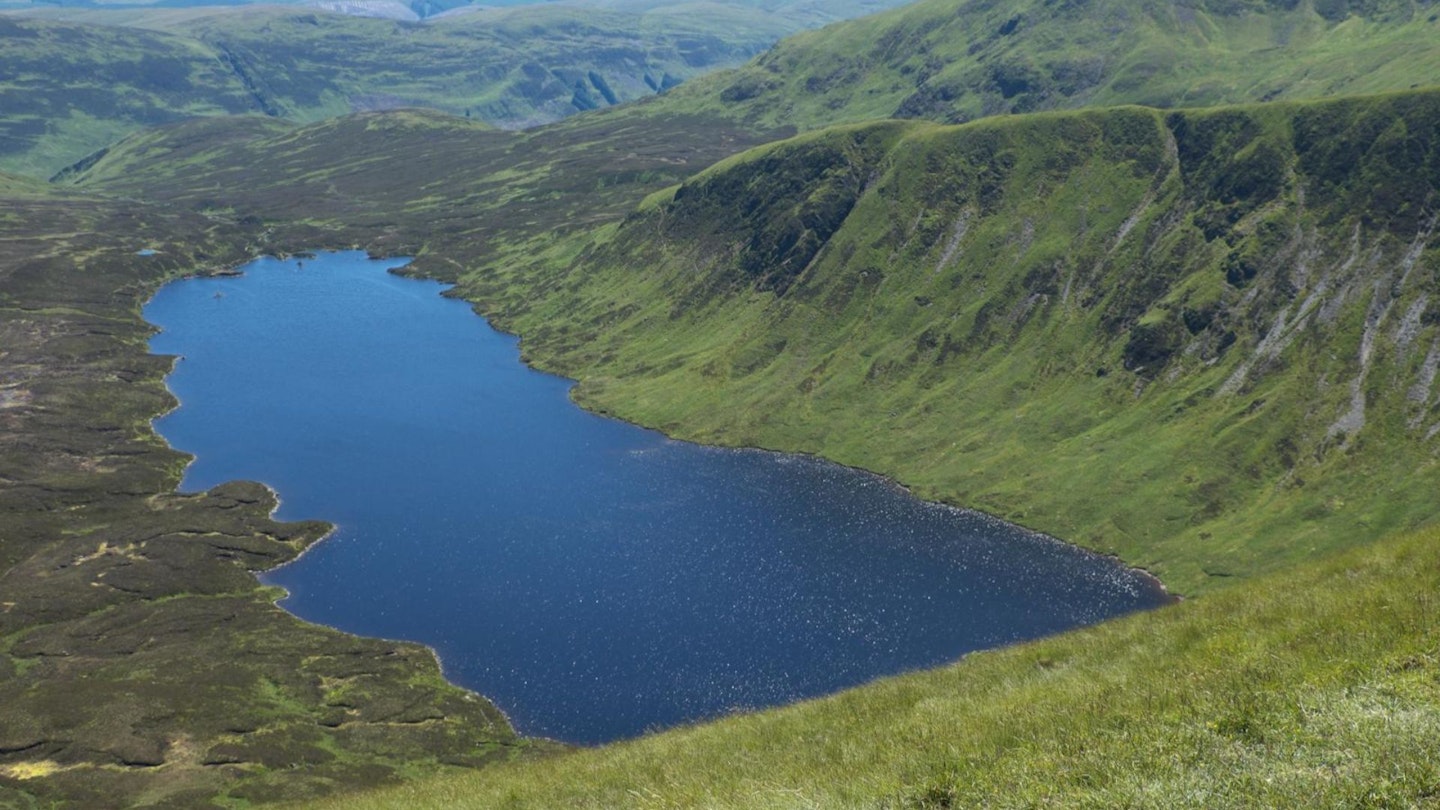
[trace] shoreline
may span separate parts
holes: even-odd
[[[269,600],[271,605],[298,621],[358,639],[370,639],[424,648],[434,663],[436,670],[447,685],[464,693],[471,699],[479,699],[493,709],[517,738],[573,747],[571,743],[519,732],[507,711],[487,695],[455,682],[447,673],[444,660],[433,646],[416,640],[354,633],[334,626],[304,618],[290,611],[281,603],[292,596],[284,586],[265,581],[265,576],[297,562],[334,536],[342,526],[324,518],[295,521],[277,516],[284,503],[280,490],[266,480],[228,479],[206,489],[187,492],[181,489],[186,471],[199,458],[198,454],[174,446],[155,423],[184,406],[184,402],[170,386],[169,379],[184,354],[166,355],[151,353],[147,347],[147,355],[170,358],[170,365],[163,378],[164,388],[172,401],[171,407],[149,419],[149,429],[167,448],[188,457],[173,493],[182,496],[202,496],[219,487],[234,483],[250,483],[263,487],[275,502],[266,515],[278,523],[312,522],[324,524],[329,527],[290,558],[267,568],[248,569],[258,588],[278,590],[281,594]],[[200,270],[167,278],[157,283],[140,305],[140,319],[153,330],[151,337],[164,331],[162,327],[144,318],[144,310],[162,287],[175,282],[200,279],[244,277],[243,268],[266,258],[284,261],[292,257],[316,258],[318,253],[307,251],[288,252],[277,251],[256,256],[211,270]],[[377,257],[366,252],[369,260],[383,261],[402,257]],[[320,252],[365,252],[357,248]],[[386,269],[390,272],[406,265]]]
[[[651,426],[606,410],[600,410],[575,396],[583,380],[535,364],[524,352],[524,336],[496,325],[493,315],[482,311],[479,302],[459,296],[491,330],[515,339],[519,362],[530,370],[571,383],[567,396],[574,405],[588,414],[621,422],[662,436],[668,440],[705,448],[759,452],[808,458],[880,479],[901,490],[917,501],[982,516],[1096,557],[1113,561],[1124,568],[1144,575],[1176,603],[1186,600],[1186,595],[1173,592],[1162,578],[1146,567],[1128,562],[1118,554],[1104,552],[983,510],[941,500],[934,500],[917,495],[912,488],[892,476],[860,466],[841,462],[811,451],[792,450],[755,444],[707,444],[672,434],[659,427]],[[398,272],[414,266],[414,256],[410,262],[388,271],[407,278],[423,279],[446,285],[448,290],[458,288],[458,283],[443,280],[422,272]],[[375,251],[364,250],[371,259],[399,258]]]

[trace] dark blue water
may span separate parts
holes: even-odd
[[[245,277],[178,281],[160,290],[144,314],[165,331],[152,340],[153,352],[184,355],[168,382],[183,406],[156,423],[171,445],[198,455],[183,481],[187,491],[242,477],[268,482],[284,499],[279,517],[329,519],[338,531],[298,561],[264,577],[290,591],[285,607],[302,617],[365,635],[411,639],[434,646],[450,679],[495,699],[522,732],[577,742],[610,740],[738,709],[775,705],[1165,602],[1155,581],[1100,558],[975,513],[924,503],[878,477],[806,457],[699,447],[584,412],[567,400],[569,381],[530,370],[519,362],[515,339],[493,331],[462,302],[440,297],[441,285],[392,276],[385,269],[402,264],[341,252],[302,261],[263,259],[247,267]]]

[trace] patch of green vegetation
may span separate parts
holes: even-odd
[[[45,197],[54,195],[54,189],[40,179],[0,172],[0,195],[7,197]]]
[[[44,177],[106,144],[122,133],[195,114],[235,114],[249,109],[250,100],[209,49],[190,39],[161,32],[94,26],[63,25],[0,16],[0,34],[5,41],[0,95],[0,168]]]
[[[1429,530],[1388,540],[1178,605],[1033,643],[972,655],[951,666],[884,680],[825,699],[675,730],[545,761],[504,766],[305,807],[325,808],[705,808],[1224,807],[1397,807],[1426,805],[1440,777],[1431,749],[1440,727],[1440,609],[1440,533]]]

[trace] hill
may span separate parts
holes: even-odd
[[[1183,798],[1194,785],[1222,785],[1195,802],[1233,805],[1254,791],[1317,787],[1338,804],[1376,788],[1374,762],[1400,763],[1375,795],[1400,802],[1423,794],[1433,696],[1424,688],[1433,631],[1422,596],[1430,531],[1374,545],[1379,537],[1433,520],[1436,354],[1434,213],[1440,92],[1171,113],[1138,107],[1001,118],[958,127],[898,121],[834,128],[763,146],[705,167],[760,140],[714,119],[669,118],[671,131],[618,111],[515,134],[424,111],[369,113],[301,127],[261,119],[192,121],[131,138],[70,177],[82,187],[155,200],[170,217],[209,214],[185,227],[220,229],[205,252],[356,246],[420,253],[415,271],[460,281],[459,291],[524,339],[529,360],[578,376],[586,405],[705,440],[805,449],[892,474],[926,494],[982,507],[1155,568],[1182,592],[1214,591],[1158,621],[1141,618],[793,708],[461,782],[426,783],[377,804],[529,796],[535,807],[649,790],[656,803],[742,805],[773,795],[932,807],[986,796],[987,785],[1027,784],[1028,796]],[[110,778],[102,759],[21,748],[5,760],[12,785],[36,797],[176,796],[186,748],[160,748],[163,766]],[[278,774],[256,759],[229,795],[265,798],[318,789],[360,763],[348,756]],[[174,486],[170,477],[120,489],[87,472],[70,481],[103,488],[94,519],[124,533],[111,514]],[[833,740],[801,751],[851,751],[842,774],[809,757],[718,760],[715,751],[791,747],[799,737]],[[142,285],[165,277],[129,260],[125,274],[91,274],[100,299],[134,307]],[[11,670],[67,689],[76,672],[52,679],[42,645],[6,647]],[[57,264],[55,303],[25,305],[64,319],[81,298]],[[9,701],[13,729],[56,722],[28,699]],[[88,391],[89,375],[52,362],[58,392]],[[120,725],[124,738],[172,734],[172,721]],[[1091,749],[1052,789],[1052,761]],[[275,735],[274,745],[307,745],[301,723]],[[960,750],[951,720],[986,729]],[[1152,750],[1192,752],[1157,773]],[[136,400],[131,420],[165,407],[159,396]],[[73,752],[110,750],[81,728]],[[134,364],[144,347],[124,338],[113,349]],[[42,623],[73,645],[93,636]],[[1034,706],[1018,729],[1005,706]],[[311,707],[296,683],[283,706]],[[33,560],[72,551],[39,544]],[[5,475],[23,481],[36,474],[23,464]],[[116,322],[144,331],[133,309]],[[181,253],[171,272],[203,260]],[[202,782],[186,801],[216,793]]]
[[[576,397],[588,405],[693,439],[807,451],[894,476],[926,497],[976,507],[1150,568],[1181,593],[1279,566],[1429,518],[1436,417],[1433,387],[1433,299],[1438,94],[1419,92],[1367,99],[1164,113],[1138,108],[993,119],[958,128],[892,123],[826,130],[733,158],[700,175],[557,262],[462,277],[460,291],[525,337],[528,356],[582,379]]]
[[[567,215],[539,205],[490,223],[458,212],[498,193],[409,154],[376,161],[411,126],[453,131],[454,119],[418,113],[368,115],[230,142],[167,165],[159,160],[199,124],[134,138],[75,178],[86,187],[205,208],[233,171],[271,157],[255,186],[230,196],[232,218],[255,217],[279,239],[352,240],[385,219],[423,251],[418,271],[450,278],[495,321],[523,335],[528,360],[578,377],[585,405],[700,440],[806,450],[890,474],[924,494],[980,507],[1147,566],[1194,599],[1178,608],[996,653],[809,703],[590,751],[343,800],[354,806],[960,806],[998,804],[1221,806],[1284,805],[1300,794],[1318,806],[1423,804],[1437,779],[1426,754],[1436,723],[1432,589],[1440,320],[1431,315],[1440,269],[1434,202],[1440,189],[1440,91],[1168,112],[1137,107],[999,117],[956,127],[898,120],[825,129],[743,152],[633,203],[639,193],[686,172],[624,172],[614,155],[664,151],[625,110],[533,132],[456,138],[535,138],[499,211],[546,197]],[[563,190],[545,165],[569,166]],[[607,148],[585,152],[603,123]]]
[[[137,128],[192,115],[236,114],[249,110],[253,100],[211,51],[194,41],[164,33],[103,27],[88,27],[26,21],[0,16],[0,35],[7,44],[0,59],[7,80],[0,94],[0,169],[43,177]]]
[[[1440,182],[1440,91],[1354,99],[1171,112],[1134,108],[1010,117],[956,127],[899,122],[833,128],[759,148],[725,161],[527,264],[462,273],[460,291],[524,336],[527,358],[581,377],[579,396],[588,406],[699,439],[805,450],[892,474],[926,494],[982,507],[1152,567],[1179,589],[1207,594],[1176,608],[882,682],[828,699],[561,757],[345,800],[356,807],[853,806],[1246,806],[1423,805],[1437,780],[1427,752],[1437,721],[1432,594],[1437,423],[1436,192]],[[456,257],[464,247],[436,233],[430,246]]]

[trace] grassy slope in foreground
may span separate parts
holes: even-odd
[[[1440,10],[1432,3],[1407,0],[1317,1],[1210,0],[1176,3],[1160,0],[1015,0],[921,0],[913,5],[788,38],[741,69],[708,77],[676,90],[668,108],[711,112],[761,124],[783,123],[803,128],[890,116],[956,122],[1002,113],[1134,103],[1160,107],[1193,106],[1382,92],[1440,83]]]
[[[1440,729],[1440,660],[1435,656],[1440,617],[1440,532],[1426,530],[1211,594],[1201,600],[1016,647],[969,656],[958,664],[882,681],[832,697],[537,762],[494,768],[478,774],[420,782],[393,790],[310,805],[315,810],[394,808],[705,808],[1232,807],[1431,807],[1440,776],[1432,745]]]

